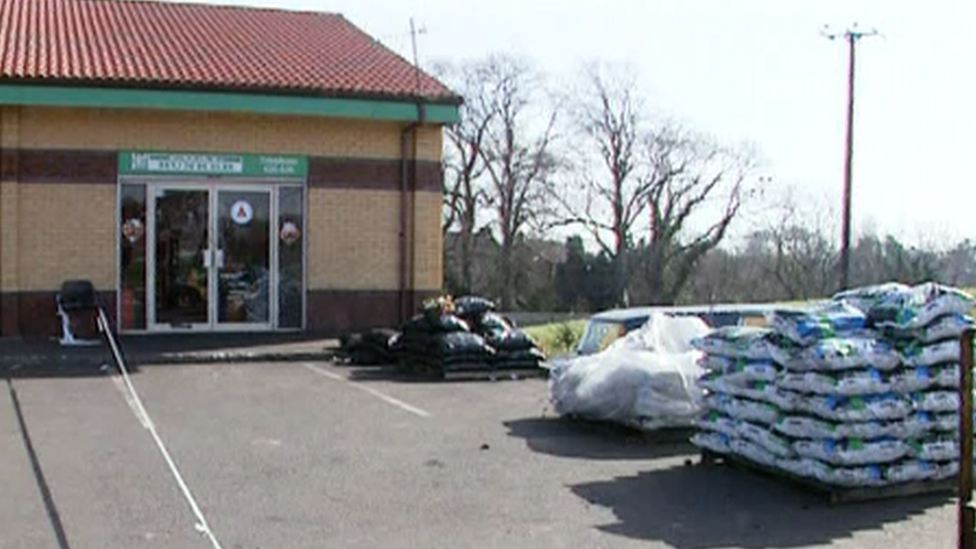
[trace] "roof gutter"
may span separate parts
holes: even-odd
[[[413,179],[415,188],[417,175],[417,131],[426,121],[426,105],[418,95],[416,105],[417,119],[405,126],[400,135],[401,159],[400,192],[399,239],[399,260],[398,309],[400,322],[407,320],[410,316],[414,298],[412,284],[408,290],[408,248],[412,248],[415,244],[415,236],[416,218],[411,225],[409,243],[407,238],[408,194],[410,190],[408,183],[410,177],[409,168],[410,143],[412,140]]]
[[[407,122],[418,120],[416,103],[424,99],[407,97],[391,99],[315,96],[180,89],[139,89],[115,87],[92,87],[27,84],[0,78],[0,105],[107,108],[155,109],[188,111],[241,112],[256,114],[316,116]],[[447,103],[439,102],[423,103],[423,121],[431,123],[453,123],[459,119],[459,104],[453,100]]]

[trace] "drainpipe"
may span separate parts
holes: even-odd
[[[416,161],[416,137],[417,129],[425,122],[425,105],[419,95],[416,99],[417,115],[417,120],[409,124],[401,131],[400,138],[401,152],[399,238],[399,280],[398,305],[400,321],[404,321],[410,317],[412,304],[408,298],[407,278],[408,280],[407,265],[408,244],[407,237],[408,181],[409,176],[408,167],[408,162],[410,154],[409,137],[412,133],[413,149],[413,157]],[[416,182],[417,168],[415,160],[413,170],[414,181]]]

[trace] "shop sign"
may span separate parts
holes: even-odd
[[[178,153],[166,152],[124,151],[119,154],[119,174],[166,175],[212,175],[257,177],[262,176],[285,177],[306,177],[308,169],[306,157],[293,155],[236,154],[210,153]]]

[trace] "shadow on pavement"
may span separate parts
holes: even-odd
[[[687,440],[690,435],[688,431],[680,430],[657,433],[644,433],[612,424],[580,421],[558,418],[525,418],[504,423],[509,430],[509,436],[525,439],[529,448],[536,452],[562,457],[615,460],[624,459],[647,459],[687,455],[690,459],[697,451]]]
[[[129,368],[133,373],[140,366],[183,364],[200,364],[281,361],[317,361],[332,358],[328,346],[331,341],[313,334],[252,333],[222,334],[209,333],[126,336],[121,337],[120,346]],[[0,338],[0,373],[10,377],[80,377],[104,374],[102,368],[105,364],[114,365],[107,344],[87,346],[63,347],[55,339],[30,339]]]
[[[420,383],[439,382],[444,381],[432,376],[421,376],[407,372],[394,365],[374,366],[366,366],[336,363],[335,366],[339,367],[348,372],[348,379],[351,381],[361,382],[388,381],[404,383]]]
[[[770,478],[731,468],[695,466],[661,469],[606,481],[581,484],[570,487],[573,492],[591,504],[611,508],[618,522],[598,527],[604,532],[637,539],[660,541],[679,549],[709,549],[733,546],[748,548],[780,547],[787,548],[826,544],[838,538],[849,537],[856,531],[882,528],[885,523],[897,522],[949,501],[948,496],[940,495],[830,506],[824,496],[807,492]]]
[[[50,378],[54,377],[63,378],[103,376],[116,370],[110,353],[107,349],[99,347],[80,349],[66,349],[61,352],[51,352],[41,355],[24,355],[0,357],[0,376],[12,379],[39,378]],[[138,369],[130,364],[130,372],[134,372]]]
[[[9,376],[6,381],[23,443],[43,501],[44,506],[60,549],[71,549],[56,505],[48,483],[44,474],[29,432],[17,392]]]

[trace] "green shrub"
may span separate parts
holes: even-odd
[[[582,334],[585,324],[585,319],[565,322],[553,323],[527,327],[524,330],[537,342],[542,350],[550,357],[573,352]]]

